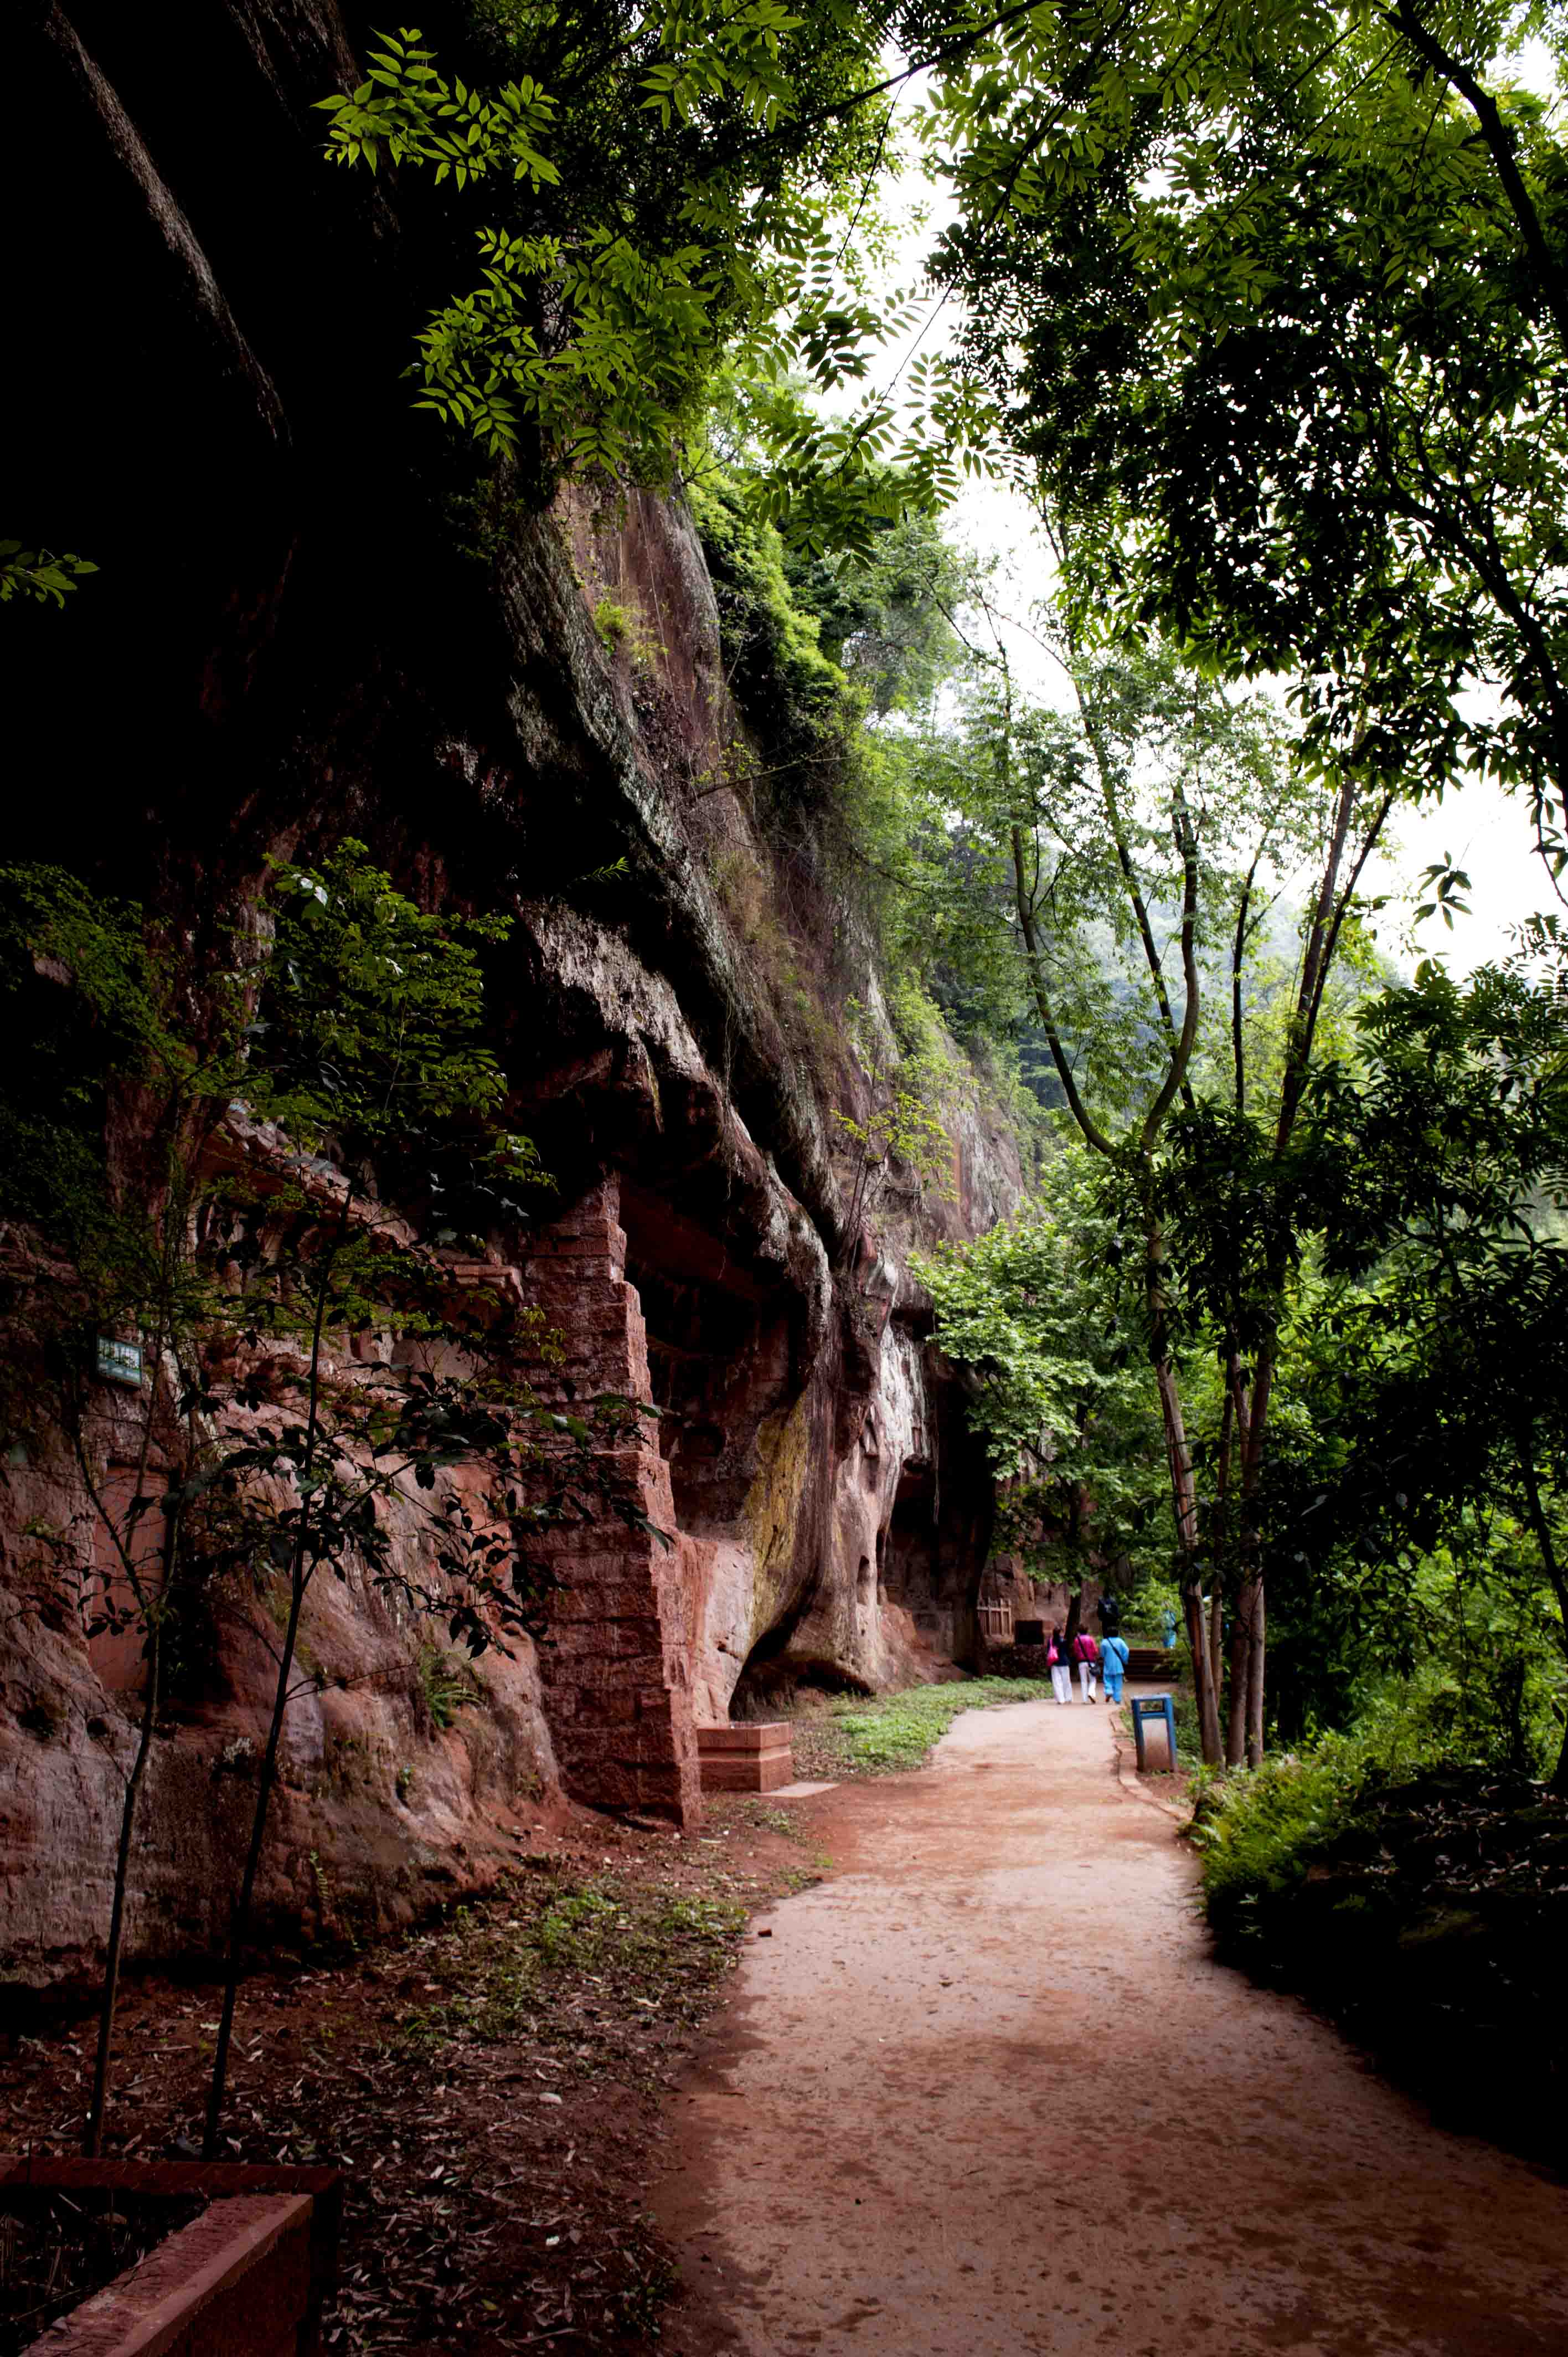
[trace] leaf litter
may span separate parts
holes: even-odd
[[[645,2205],[662,2136],[660,2111],[722,1990],[750,1911],[809,1880],[778,1809],[730,1799],[709,1804],[716,1838],[702,1845],[624,1828],[607,1865],[603,1821],[530,1851],[485,1897],[449,1909],[404,1937],[346,1952],[274,1950],[241,1988],[226,2151],[232,2159],[335,2164],[346,2172],[338,2298],[323,2338],[335,2357],[495,2357],[540,2345],[560,2353],[654,2349],[678,2276]],[[105,2157],[188,2158],[199,2136],[212,2041],[210,1994],[190,1980],[147,1974],[128,1980],[122,1998]],[[5,2146],[45,2157],[77,2151],[88,2083],[81,2025],[23,2040],[0,2068]]]

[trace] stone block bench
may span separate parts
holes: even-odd
[[[697,1727],[697,1734],[702,1789],[706,1792],[770,1792],[794,1781],[789,1722],[749,1723],[742,1722]]]

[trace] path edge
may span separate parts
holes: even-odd
[[[1113,1750],[1113,1773],[1122,1790],[1143,1803],[1155,1809],[1184,1828],[1191,1822],[1190,1812],[1160,1797],[1149,1790],[1138,1777],[1135,1762],[1135,1747],[1130,1742],[1124,1742],[1118,1733],[1114,1722],[1108,1722]]]

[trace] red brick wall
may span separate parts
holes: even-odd
[[[555,1533],[542,1549],[565,1584],[552,1604],[549,1641],[540,1651],[545,1709],[564,1786],[573,1796],[596,1806],[657,1814],[688,1825],[701,1817],[700,1781],[690,1686],[690,1547],[678,1537],[668,1469],[659,1452],[656,1423],[650,1418],[641,1439],[622,1451],[618,1469],[652,1525],[671,1537],[670,1544],[624,1523],[601,1521]],[[540,1390],[581,1402],[606,1392],[651,1399],[645,1330],[637,1292],[625,1279],[626,1237],[618,1223],[618,1180],[613,1176],[540,1234],[525,1273],[528,1294],[564,1340],[564,1361],[540,1377]]]

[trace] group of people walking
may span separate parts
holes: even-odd
[[[1072,1670],[1077,1667],[1083,1703],[1097,1702],[1096,1683],[1102,1674],[1107,1701],[1119,1704],[1130,1651],[1122,1638],[1112,1630],[1099,1641],[1087,1630],[1080,1630],[1069,1642],[1060,1626],[1052,1630],[1047,1641],[1047,1659],[1056,1702],[1068,1705],[1072,1699]]]

